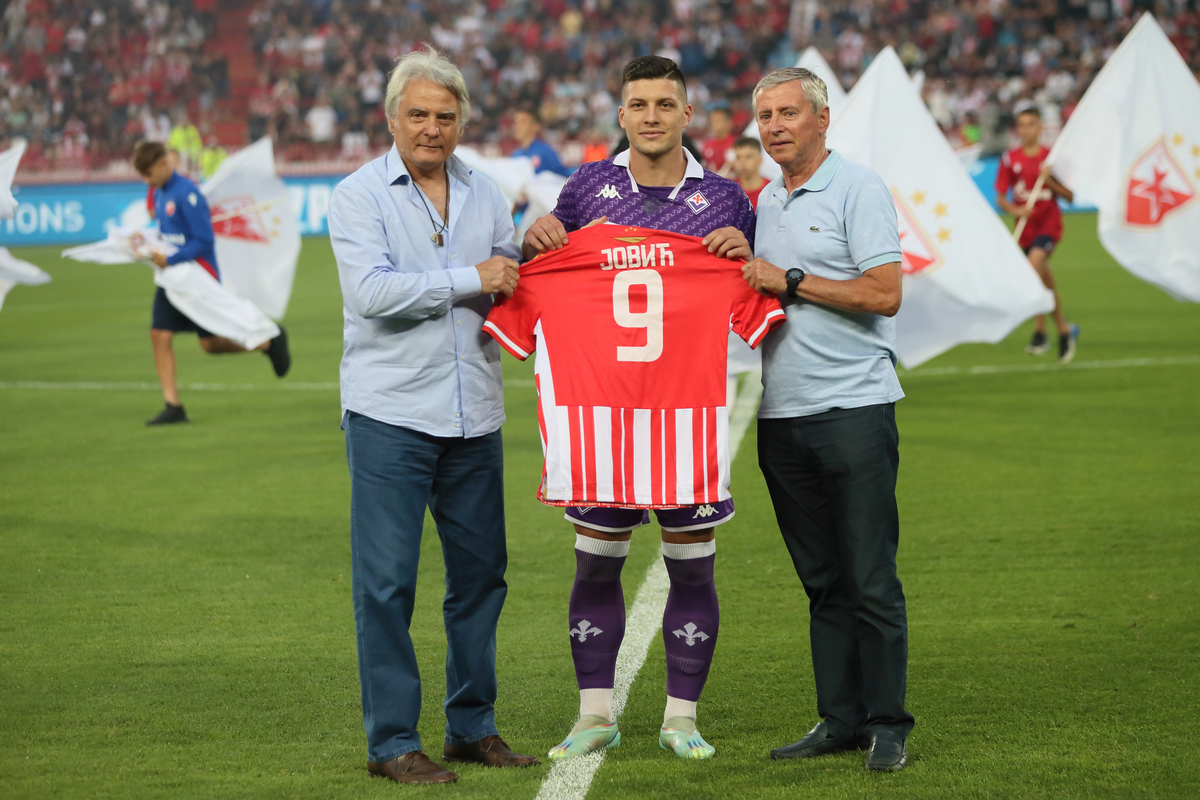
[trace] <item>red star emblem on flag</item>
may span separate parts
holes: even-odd
[[[1150,228],[1159,226],[1166,217],[1196,199],[1197,195],[1186,174],[1169,150],[1164,136],[1160,136],[1134,163],[1129,171],[1126,185],[1124,222],[1131,227]]]
[[[270,244],[269,231],[262,217],[260,207],[251,196],[237,196],[225,199],[211,208],[211,213],[215,235],[241,239],[257,243]]]
[[[907,275],[917,275],[937,268],[942,265],[943,259],[935,244],[899,191],[892,187],[891,192],[897,209],[898,225],[900,240],[902,274]]]

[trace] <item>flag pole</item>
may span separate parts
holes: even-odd
[[[1025,210],[1030,213],[1042,189],[1045,181],[1045,174],[1039,173],[1038,178],[1025,204]],[[1028,216],[1024,216],[1018,220],[1013,233],[1013,241],[1019,241],[1028,220]]]

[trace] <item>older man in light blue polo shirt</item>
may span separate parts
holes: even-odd
[[[783,536],[810,602],[810,636],[820,722],[798,742],[772,750],[772,758],[805,758],[867,747],[866,766],[873,771],[897,771],[907,764],[906,738],[914,723],[906,708],[907,628],[904,594],[896,573],[898,518],[895,494],[898,457],[894,403],[904,396],[895,372],[894,319],[901,302],[901,257],[896,211],[887,185],[869,168],[845,160],[825,146],[829,117],[826,85],[807,69],[780,69],[763,78],[754,91],[755,113],[764,147],[784,173],[761,191],[758,208],[755,258],[744,266],[746,279],[758,290],[782,295],[788,323],[765,337],[763,351],[763,399],[759,413],[759,458]]]
[[[454,65],[430,49],[400,58],[390,78],[384,107],[396,146],[340,183],[330,200],[329,225],[344,301],[344,354],[341,366],[342,409],[352,487],[351,524],[353,595],[369,773],[403,783],[448,783],[459,777],[424,755],[417,729],[422,696],[410,629],[425,508],[430,508],[442,545],[446,570],[444,613],[447,637],[445,758],[497,766],[529,766],[538,759],[513,753],[498,736],[494,719],[496,626],[507,590],[501,428],[504,418],[499,347],[481,331],[496,291],[510,295],[517,283],[519,252],[508,207],[496,184],[452,155],[471,108],[464,80]]]

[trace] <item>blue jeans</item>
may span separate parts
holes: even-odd
[[[500,432],[470,439],[434,437],[349,412],[344,423],[351,479],[351,533],[353,594],[363,712],[370,761],[383,762],[422,748],[417,729],[421,706],[420,678],[409,629],[412,616],[425,507],[430,509],[441,540],[446,572],[443,612],[448,643],[446,665],[446,742],[470,743],[496,733],[493,710],[496,696],[495,632],[507,590],[504,575],[507,563],[504,522],[502,441]]]

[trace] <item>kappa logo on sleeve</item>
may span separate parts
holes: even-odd
[[[686,198],[686,202],[694,214],[698,214],[710,206],[710,202],[699,190]]]

